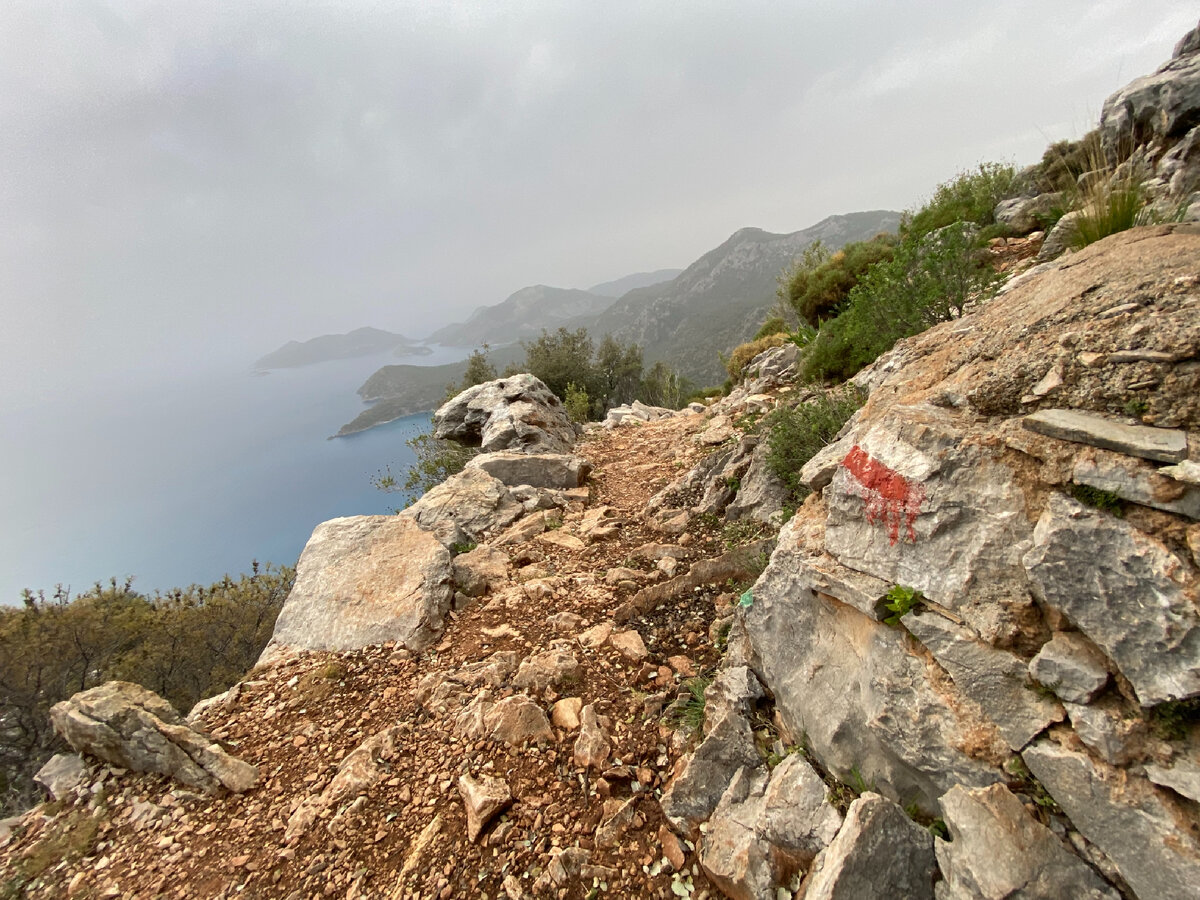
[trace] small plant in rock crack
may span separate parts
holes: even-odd
[[[705,676],[696,676],[682,681],[682,686],[686,691],[688,696],[684,703],[674,707],[673,716],[678,725],[690,731],[698,733],[702,730],[705,719],[705,691],[713,680]]]
[[[468,541],[464,542],[455,542],[450,545],[450,550],[453,555],[458,555],[469,552],[477,548],[478,544],[475,542]]]
[[[921,605],[926,599],[918,589],[895,584],[880,602],[881,612],[885,611],[890,613],[882,619],[884,623],[893,627],[898,627],[904,615]]]
[[[1081,503],[1111,514],[1118,518],[1122,518],[1124,514],[1124,502],[1119,495],[1111,491],[1103,490],[1081,484],[1076,484],[1071,487],[1071,496]]]

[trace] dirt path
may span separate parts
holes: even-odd
[[[686,678],[712,669],[720,656],[708,636],[716,611],[731,598],[722,586],[702,589],[615,626],[612,618],[636,591],[721,551],[711,527],[668,538],[649,529],[641,518],[647,499],[703,455],[690,439],[701,418],[683,416],[591,435],[578,449],[596,465],[588,501],[573,503],[558,528],[505,548],[512,577],[449,618],[442,642],[418,655],[384,646],[344,654],[303,653],[248,678],[224,705],[208,710],[201,720],[231,751],[258,766],[264,783],[245,794],[214,798],[195,795],[162,778],[100,769],[91,804],[56,809],[36,821],[5,852],[0,879],[35,897],[478,897],[667,897],[712,895],[690,849],[668,834],[656,799],[688,742],[688,733],[660,718]],[[517,662],[557,648],[575,658],[578,668],[558,682],[526,689],[543,711],[555,710],[554,739],[514,745],[487,737],[467,737],[457,719],[473,690],[454,691],[498,651],[514,651]],[[506,811],[492,819],[476,841],[469,841],[458,779],[463,775],[502,777],[514,799]],[[600,768],[583,768],[573,758],[579,729],[553,705],[572,696],[593,709],[612,749]],[[338,765],[367,739],[388,729],[386,740],[351,767],[363,777],[339,797]],[[607,505],[611,535],[599,541],[580,535],[587,515]],[[487,686],[494,702],[516,693],[511,673]],[[673,563],[658,563],[642,546],[669,541]],[[641,640],[595,641],[609,625]],[[312,823],[297,831],[297,811],[307,799]]]

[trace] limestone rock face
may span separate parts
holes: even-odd
[[[1200,695],[1200,617],[1195,602],[1198,586],[1187,565],[1166,546],[1122,520],[1083,505],[1061,494],[1054,494],[1040,518],[1034,535],[1034,545],[1024,559],[1033,588],[1046,604],[1059,610],[1114,661],[1129,680],[1143,705]]]
[[[190,727],[171,705],[156,694],[138,685],[114,681],[80,693],[53,706],[50,714],[53,727],[76,751],[134,771],[165,774],[188,785],[212,792],[224,788],[234,792],[242,792],[254,786],[259,777],[255,767],[228,754],[204,734]]]
[[[1109,97],[1103,105],[1100,124],[1101,137],[1107,147],[1115,151],[1120,144],[1147,143],[1157,139],[1178,138],[1200,122],[1200,58],[1194,31],[1180,41],[1172,58],[1152,74],[1135,79]]]
[[[845,780],[855,771],[890,799],[912,801],[931,811],[939,796],[954,785],[984,786],[1001,778],[999,771],[960,750],[968,733],[979,736],[988,726],[963,720],[932,680],[925,661],[910,650],[905,632],[881,624],[850,606],[816,592],[804,572],[804,555],[798,547],[799,516],[784,526],[768,567],[753,588],[753,605],[745,611],[745,625],[753,648],[755,668],[763,684],[771,689],[784,722],[791,735],[806,735],[815,754],[832,773]]]
[[[479,543],[487,534],[505,529],[525,513],[525,508],[504,484],[481,469],[467,468],[434,487],[401,513],[400,517],[412,518],[422,529],[432,533],[446,548],[456,544]]]
[[[880,900],[903,897],[915,900],[932,900],[935,863],[932,837],[929,832],[911,820],[899,806],[876,794],[867,791],[855,800],[848,809],[844,824],[834,840],[814,864],[805,900]]]
[[[452,598],[450,555],[434,536],[421,529],[412,518],[401,516],[365,516],[332,520],[318,525],[299,559],[295,584],[279,615],[265,658],[278,646],[318,650],[350,650],[391,640],[413,650],[423,649],[438,639]]]
[[[437,410],[433,418],[434,438],[454,440],[470,446],[478,446],[486,453],[508,450],[530,453],[566,453],[575,443],[575,430],[561,402],[542,381],[529,374],[522,374],[473,386],[457,395]]]
[[[930,651],[964,693],[978,704],[988,718],[995,723],[1013,750],[1019,750],[1049,725],[1062,719],[1065,711],[1054,699],[1041,696],[1027,686],[1029,678],[1027,665],[1013,654],[992,647],[980,641],[968,630],[933,612],[909,613],[903,620],[908,630]]]
[[[593,467],[586,459],[572,454],[554,453],[542,453],[532,454],[509,450],[481,454],[472,458],[467,464],[467,468],[481,469],[508,486],[528,485],[534,487],[564,490],[582,486]]]
[[[1091,702],[1107,683],[1109,676],[1103,656],[1084,638],[1077,633],[1059,632],[1041,648],[1030,664],[1030,674],[1040,683],[1051,689],[1064,701],[1083,704]]]
[[[1194,836],[1179,827],[1180,812],[1146,780],[1104,768],[1086,755],[1043,740],[1026,749],[1022,755],[1027,765],[1083,835],[1105,853],[1140,900],[1182,900],[1195,896],[1196,885],[1200,883],[1200,849]]]
[[[1030,815],[1019,800],[1002,784],[974,790],[955,787],[939,800],[952,841],[937,840],[936,854],[944,881],[938,892],[938,900],[1011,900],[1055,900],[1068,896],[1088,900],[1118,900],[1119,894],[1099,878],[1079,857],[1068,851],[1054,834]]]
[[[808,763],[799,756],[789,756],[770,774],[739,768],[713,813],[700,851],[700,862],[707,875],[731,898],[746,900],[775,897],[775,889],[783,886],[835,837],[841,824],[841,816],[827,800],[825,785]]]

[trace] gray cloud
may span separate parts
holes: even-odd
[[[4,393],[29,393],[79,377],[216,355],[247,361],[285,340],[372,324],[418,334],[533,281],[578,287],[645,268],[685,264],[744,224],[793,231],[837,211],[911,205],[956,171],[992,157],[1031,162],[1048,141],[1087,130],[1110,90],[1165,60],[1174,41],[1195,22],[1194,8],[1175,2],[949,3],[514,3],[52,2],[36,0],[0,10],[0,287],[5,325],[0,332]]]

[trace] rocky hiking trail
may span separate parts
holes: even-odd
[[[713,526],[667,537],[642,522],[649,497],[704,453],[689,434],[708,424],[697,414],[591,434],[576,449],[596,466],[589,483],[548,530],[521,540],[509,536],[457,559],[487,556],[485,593],[449,615],[440,641],[419,654],[385,644],[351,652],[294,652],[256,672],[198,715],[198,725],[261,773],[261,784],[246,793],[209,797],[161,777],[99,765],[86,776],[92,785],[76,803],[33,820],[8,848],[3,881],[22,869],[30,853],[56,857],[29,896],[465,897],[706,895],[706,882],[690,847],[668,831],[656,798],[688,742],[688,731],[664,716],[686,679],[712,670],[720,655],[709,634],[720,610],[730,615],[732,579],[693,590],[666,606],[631,615],[628,602],[646,585],[660,584],[725,551]],[[464,688],[489,684],[494,705],[486,736],[466,737],[456,721]],[[476,822],[464,806],[464,785],[482,794]]]

